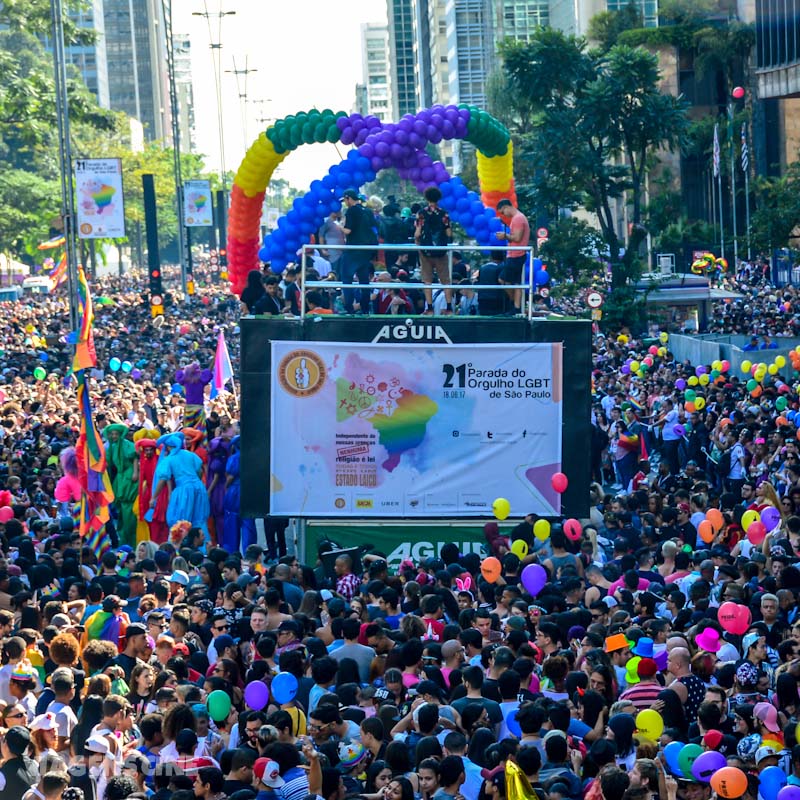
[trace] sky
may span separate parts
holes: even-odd
[[[249,144],[269,125],[258,118],[278,119],[311,108],[352,111],[356,86],[362,75],[360,24],[386,21],[386,4],[381,0],[349,0],[345,4],[323,0],[192,0],[186,3],[174,3],[174,33],[189,33],[191,42],[197,152],[204,154],[210,170],[220,169],[217,102],[208,21],[191,13],[210,11],[213,41],[222,41],[222,70],[235,70],[257,69],[247,76],[246,132],[244,128],[238,89],[244,89],[245,76],[239,75],[239,88],[234,74],[222,74],[225,159],[227,171],[235,171],[245,154],[245,133]],[[326,143],[301,147],[284,161],[276,175],[303,190],[345,156],[345,148]],[[237,12],[222,19],[222,39],[217,34],[219,22],[212,16],[221,10]]]

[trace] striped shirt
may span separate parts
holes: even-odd
[[[658,695],[664,688],[657,682],[649,681],[636,684],[627,689],[620,695],[620,699],[629,701],[636,707],[637,711],[646,710],[652,708],[653,703],[657,700]]]

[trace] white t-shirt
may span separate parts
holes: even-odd
[[[72,732],[78,721],[76,716],[70,706],[59,702],[54,701],[48,705],[47,711],[55,714],[58,727],[58,731],[59,741],[63,741],[64,739],[71,738]],[[66,748],[67,753],[70,748]]]
[[[745,476],[744,468],[742,464],[742,460],[745,455],[744,447],[740,442],[736,442],[731,449],[731,467],[728,476],[729,479],[734,480],[742,480]]]
[[[667,412],[662,430],[662,437],[664,441],[674,441],[683,438],[675,433],[674,429],[679,421],[679,414],[674,408],[668,412]]]

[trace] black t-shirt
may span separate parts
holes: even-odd
[[[299,289],[295,283],[287,283],[284,292],[284,299],[289,304],[291,312],[294,316],[300,316]]]
[[[374,216],[366,209],[360,205],[356,204],[348,208],[345,214],[344,227],[351,232],[346,235],[346,244],[360,245],[377,244],[377,237],[373,228],[374,222]]]
[[[132,671],[137,663],[137,659],[124,653],[121,653],[113,659],[113,663],[122,667],[124,671],[126,682],[130,684]]]

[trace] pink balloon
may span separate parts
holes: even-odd
[[[568,488],[568,480],[566,475],[561,472],[556,472],[551,478],[551,484],[553,488],[557,493],[562,494]]]
[[[728,601],[720,606],[718,610],[718,621],[725,631],[737,635],[741,635],[748,629],[751,619],[749,607]]]
[[[757,546],[762,544],[767,534],[767,530],[763,522],[757,520],[751,523],[747,530],[747,537],[752,544]]]
[[[566,520],[563,525],[563,530],[568,539],[572,541],[577,541],[581,538],[582,532],[582,527],[579,521],[571,518]]]
[[[4,523],[9,521],[14,517],[14,513],[11,507],[8,506],[0,508],[0,522]]]
[[[745,93],[745,89],[740,86],[736,86],[732,91],[732,95],[734,99],[740,99],[744,97]]]

